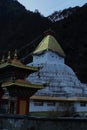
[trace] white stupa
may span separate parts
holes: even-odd
[[[68,66],[64,63],[65,54],[61,47],[55,38],[51,35],[46,35],[44,38],[37,47],[33,53],[33,62],[31,63],[29,63],[29,65],[34,66],[40,67],[39,71],[32,74],[28,77],[30,82],[37,83],[41,83],[45,85],[45,88],[41,90],[40,90],[34,95],[39,95],[57,97],[80,97],[84,95],[84,88],[81,83],[76,76],[73,70]]]

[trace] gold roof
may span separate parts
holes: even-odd
[[[38,71],[38,68],[37,67],[29,66],[24,65],[18,58],[17,54],[17,50],[15,50],[13,59],[11,59],[11,55],[9,50],[7,60],[4,59],[4,55],[2,58],[0,65],[0,69],[3,69],[9,67],[13,67],[22,69],[30,71]]]
[[[57,53],[62,56],[65,57],[65,54],[59,43],[57,41],[52,35],[47,35],[47,36],[43,38],[43,39],[37,47],[33,53],[35,56],[35,54],[39,54],[43,52],[43,51],[50,50]]]
[[[20,60],[16,59],[14,59],[9,62],[5,62],[0,64],[0,69],[4,69],[3,68],[11,66],[14,67],[22,69],[34,71],[38,71],[38,68],[36,67],[31,66],[27,66],[21,63]]]
[[[71,97],[73,98],[69,97],[71,98],[63,97],[58,97],[44,96],[33,96],[29,99],[34,100],[47,101],[60,101],[65,102],[63,101],[70,102],[87,102],[87,98],[83,97],[82,98],[78,97],[79,98]]]
[[[9,81],[2,83],[1,87],[3,88],[6,87],[14,86],[28,88],[35,88],[33,89],[37,88],[35,89],[40,89],[44,88],[43,85],[32,84],[28,81],[24,80],[18,80],[14,81]]]

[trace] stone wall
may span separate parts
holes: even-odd
[[[28,116],[24,115],[26,116],[10,115],[0,115],[0,130],[86,130],[87,128],[87,119],[85,118],[76,118],[78,117],[72,118],[48,118],[32,117]]]

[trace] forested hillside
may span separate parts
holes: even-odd
[[[53,29],[54,30],[55,30],[57,34],[57,38],[58,40],[62,45],[65,51],[66,55],[66,63],[72,67],[75,71],[78,76],[82,81],[87,82],[87,4],[84,5],[84,6],[78,9],[78,11],[76,11],[73,13],[68,17],[60,21],[53,23],[52,27]]]
[[[55,36],[57,39],[59,43],[60,43],[66,54],[66,60],[65,58],[66,64],[67,64],[72,67],[78,76],[81,81],[87,83],[87,4],[86,4],[82,7],[77,7],[73,9],[70,8],[70,15],[68,12],[68,16],[63,19],[57,21],[52,22],[47,18],[41,15],[38,11],[34,13],[25,9],[25,7],[23,6],[15,0],[1,0],[0,3],[0,57],[4,54],[5,56],[8,50],[14,51],[12,50],[18,49],[18,52],[20,52],[20,56],[23,60],[23,57],[25,57],[25,62],[27,63],[29,59],[28,53],[29,55],[33,49],[34,51],[34,49],[43,37],[43,32],[49,29],[49,28],[53,30],[55,32]],[[66,16],[68,10],[69,13],[69,9],[65,9],[67,10],[61,11],[62,16],[63,14]],[[52,14],[51,17],[52,19]]]
[[[31,41],[39,35],[45,30],[50,27],[47,26],[49,26],[50,22],[47,18],[42,17],[39,12],[34,13],[30,11],[28,11],[20,4],[15,0],[1,0],[0,3],[0,54],[3,51],[7,51],[7,50],[16,48],[17,49],[21,48],[23,46]]]

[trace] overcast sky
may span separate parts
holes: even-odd
[[[80,6],[85,5],[83,4],[87,3],[87,0],[18,0],[20,3],[26,7],[26,9],[33,11],[35,11],[35,9],[38,9],[40,13],[41,11],[41,15],[42,14],[45,16],[47,16],[55,11],[63,10],[63,9],[71,7]]]

